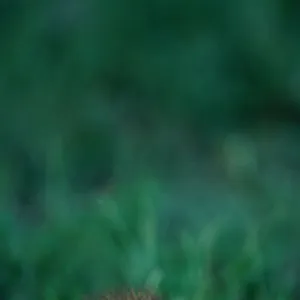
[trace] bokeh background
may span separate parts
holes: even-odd
[[[85,296],[126,288],[151,288],[164,299],[245,299],[300,299],[300,225],[299,221],[300,169],[300,4],[294,0],[229,0],[225,1],[209,0],[0,0],[0,9],[0,298],[4,300],[81,299]]]

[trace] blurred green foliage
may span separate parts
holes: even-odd
[[[299,3],[292,0],[227,0],[142,0],[68,0],[52,1],[2,0],[0,5],[0,176],[1,217],[0,234],[0,299],[79,299],[84,295],[130,286],[134,287],[151,286],[167,299],[298,299],[296,293],[299,288],[298,243],[298,176],[297,172],[300,111],[300,66]],[[238,148],[213,163],[214,142],[236,131],[255,133],[255,140],[263,149],[260,133],[273,130],[279,124],[285,133],[296,129],[290,143],[285,138],[276,145],[267,145],[263,163],[274,156],[269,172],[280,177],[271,180],[253,166],[248,167],[252,154]],[[231,154],[238,162],[230,170],[230,179],[239,191],[234,210],[228,204],[234,197],[210,183],[209,175],[215,164],[231,164]],[[287,175],[277,165],[285,164],[283,156],[288,157],[294,173]],[[215,210],[224,218],[228,211],[230,221],[212,220]],[[142,180],[144,173],[155,176],[153,188],[152,179]],[[103,192],[112,183],[113,193],[108,195]],[[287,149],[294,153],[281,154]]]

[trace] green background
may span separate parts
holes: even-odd
[[[0,236],[0,299],[79,299],[90,293],[100,293],[125,287],[152,287],[165,299],[299,299],[299,228],[298,215],[300,148],[300,7],[298,1],[286,0],[226,0],[84,0],[39,1],[1,0],[0,5],[0,196],[1,201]]]

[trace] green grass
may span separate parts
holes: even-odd
[[[0,231],[1,237],[1,290],[1,299],[81,299],[84,295],[101,293],[126,288],[150,288],[165,299],[229,299],[263,299],[297,299],[292,296],[296,282],[296,275],[285,264],[293,245],[283,245],[281,239],[288,240],[287,234],[294,235],[290,228],[280,236],[279,227],[290,222],[285,214],[273,215],[271,224],[257,225],[251,224],[235,227],[230,219],[216,219],[208,223],[197,233],[183,229],[176,233],[176,239],[168,239],[164,234],[164,228],[160,227],[159,213],[161,197],[160,189],[156,182],[148,179],[121,187],[110,196],[100,197],[89,209],[80,209],[70,202],[63,208],[49,207],[47,221],[37,226],[29,226],[14,218],[12,212],[2,210]]]
[[[298,163],[299,117],[299,11],[297,1],[227,1],[220,7],[218,1],[205,0],[149,1],[118,0],[54,1],[30,1],[7,0],[0,3],[0,266],[0,300],[80,299],[85,295],[127,288],[152,288],[164,299],[237,300],[299,300],[299,252],[298,191],[282,188],[282,181],[298,180],[299,175],[286,176],[276,164],[288,157],[293,168]],[[282,123],[293,123],[297,129],[289,144],[284,139],[266,150],[265,156],[272,161],[269,173],[280,177],[261,183],[253,167],[247,141],[231,145],[219,163],[234,163],[227,175],[243,191],[237,200],[243,210],[226,209],[228,197],[204,180],[205,175],[195,183],[192,173],[202,166],[200,161],[210,160],[213,141],[236,131],[256,132],[266,122],[266,141],[273,133],[268,121],[279,118]],[[96,195],[110,179],[117,184],[110,195]],[[138,177],[150,165],[154,179]],[[188,186],[186,194],[177,192],[178,185]],[[210,209],[219,211],[214,218],[210,215]],[[45,205],[43,214],[38,210]]]

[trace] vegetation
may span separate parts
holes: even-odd
[[[300,226],[298,219],[299,203],[300,119],[299,60],[299,4],[294,0],[226,1],[198,0],[92,0],[34,1],[2,0],[0,4],[0,205],[0,298],[4,300],[76,299],[126,288],[149,288],[165,299],[295,300],[300,296],[299,234]]]

